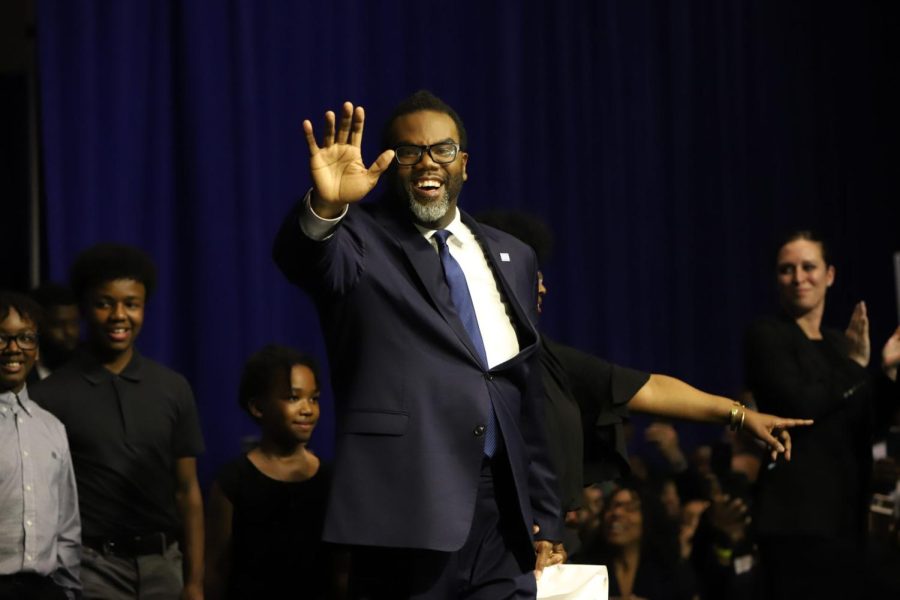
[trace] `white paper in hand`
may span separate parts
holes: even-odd
[[[537,600],[608,600],[608,576],[607,567],[600,565],[561,564],[545,568],[537,586]]]

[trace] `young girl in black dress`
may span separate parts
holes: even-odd
[[[206,598],[214,600],[220,598],[274,598],[278,597],[321,598],[326,596],[332,564],[320,541],[328,488],[328,470],[307,446],[319,417],[319,393],[317,369],[312,359],[289,348],[271,345],[254,354],[245,365],[239,389],[239,404],[259,425],[261,435],[259,445],[225,466],[210,490],[207,512]]]

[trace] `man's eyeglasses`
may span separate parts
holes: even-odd
[[[36,333],[25,332],[13,335],[0,334],[0,350],[6,349],[9,345],[14,339],[19,349],[24,350],[32,350],[36,348],[38,343],[38,336]]]
[[[420,162],[426,150],[433,161],[439,164],[445,164],[453,162],[457,157],[460,147],[458,143],[442,142],[431,145],[400,145],[395,147],[395,159],[399,165],[407,166],[411,166]]]

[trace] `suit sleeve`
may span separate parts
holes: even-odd
[[[330,236],[323,240],[313,240],[304,233],[300,224],[300,218],[305,205],[302,200],[297,202],[282,222],[273,246],[273,260],[288,280],[306,291],[315,298],[324,293],[344,293],[356,284],[365,266],[364,219],[361,210],[354,206],[350,208]]]
[[[541,376],[541,370],[538,350],[530,359],[528,389],[527,396],[523,404],[522,433],[528,447],[530,457],[529,484],[533,516],[540,530],[535,539],[557,541],[563,540],[563,517],[558,484],[551,460],[544,427],[545,392]],[[531,291],[523,300],[529,308],[529,315],[533,323],[537,323],[537,272],[535,259],[532,252],[531,271],[533,284],[528,287]]]

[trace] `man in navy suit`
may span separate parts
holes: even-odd
[[[561,510],[542,432],[542,404],[535,321],[537,266],[532,249],[507,234],[481,225],[456,208],[468,161],[465,127],[454,110],[427,91],[420,91],[400,103],[384,129],[383,153],[366,169],[360,151],[365,118],[363,108],[345,102],[339,116],[327,111],[321,146],[316,141],[310,121],[302,123],[309,147],[313,188],[285,219],[274,245],[274,259],[288,279],[306,291],[316,303],[327,345],[337,406],[338,432],[334,479],[324,539],[352,547],[351,595],[356,598],[534,598],[536,572],[566,557],[561,545]],[[386,172],[391,185],[381,201],[359,204]]]

